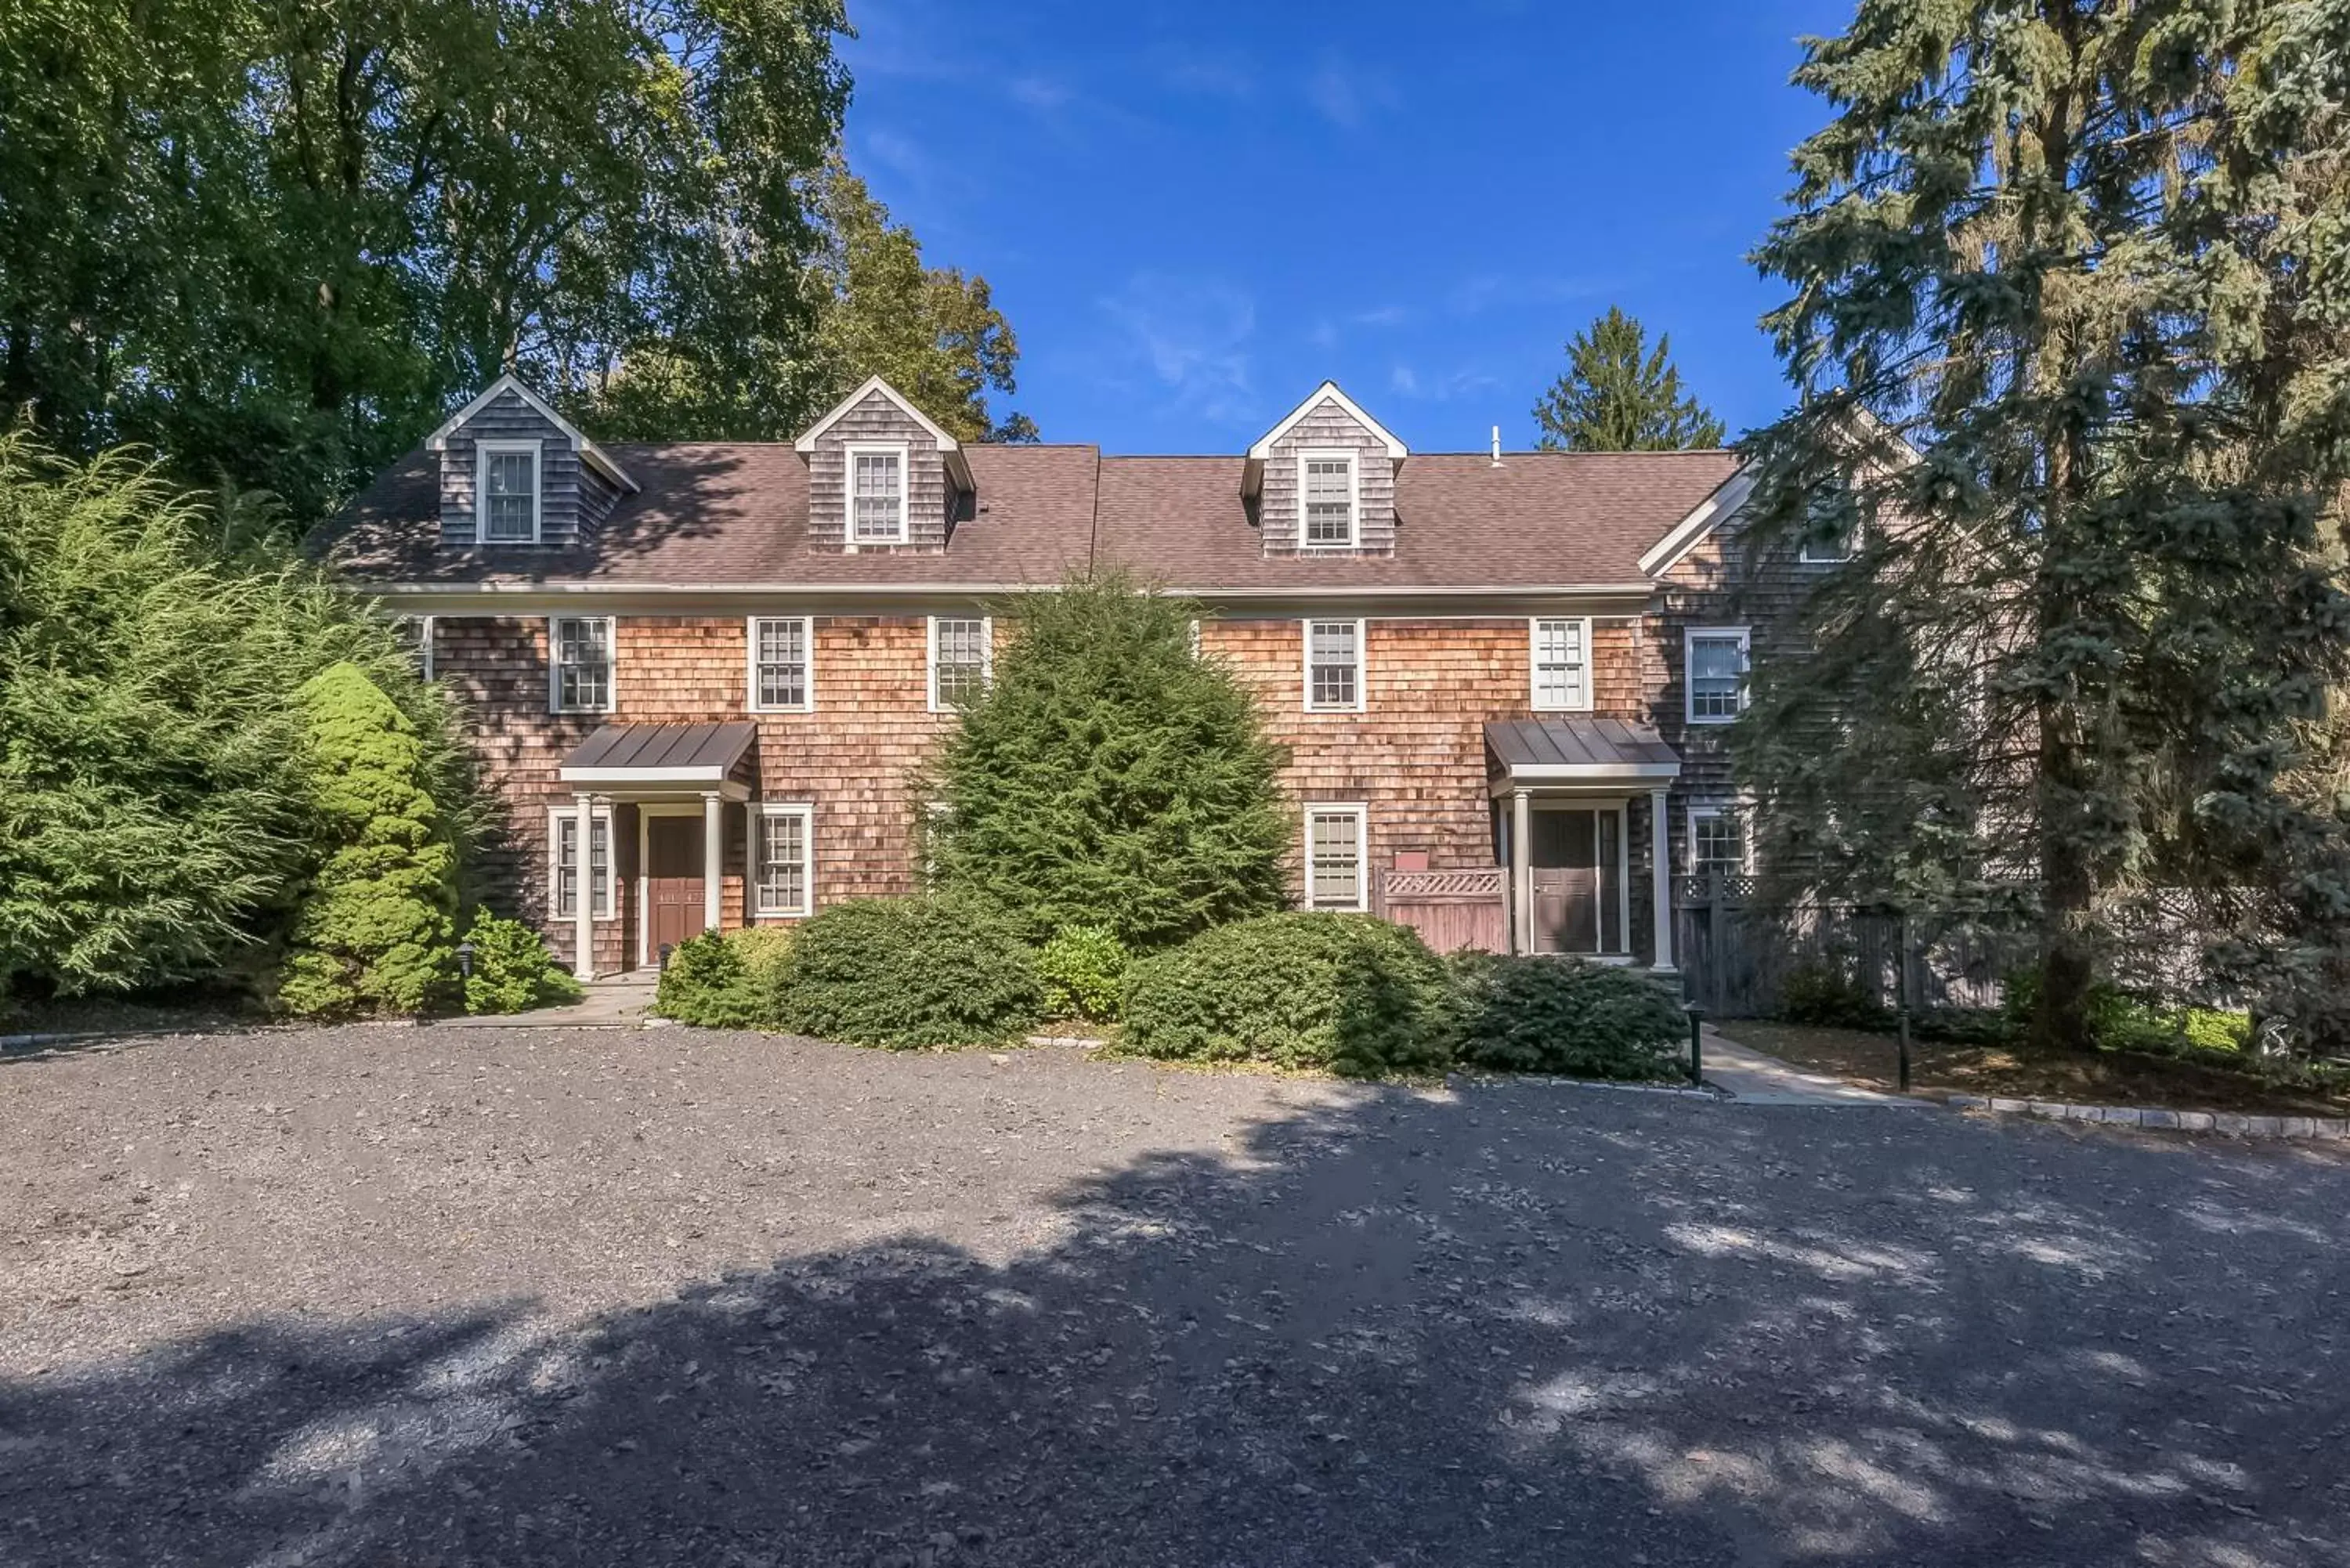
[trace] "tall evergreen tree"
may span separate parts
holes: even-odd
[[[1537,441],[1542,450],[1587,452],[1666,451],[1718,446],[1724,437],[1724,424],[1683,389],[1679,371],[1669,361],[1669,336],[1660,335],[1653,350],[1648,348],[1645,329],[1638,319],[1613,306],[1567,344],[1569,366],[1533,410],[1542,432]]]
[[[2111,969],[2124,907],[2152,890],[2193,894],[2207,937],[2208,984],[2295,1024],[2301,1040],[2340,1039],[2350,1011],[2350,857],[2322,742],[2325,690],[2345,678],[2350,609],[2331,559],[2350,461],[2350,7],[2259,0],[2216,7],[2192,0],[1864,0],[1843,36],[1812,41],[1795,79],[1829,100],[1835,119],[1797,151],[1792,208],[1756,254],[1794,294],[1767,319],[1802,401],[1756,441],[1763,536],[1815,527],[1823,496],[1860,524],[1861,552],[1811,597],[1806,652],[1760,659],[1741,751],[1773,857],[1835,891],[1929,902],[1967,898],[2018,875],[2031,886],[2043,961],[2030,1038],[2047,1050],[2088,1045],[2091,989]]]

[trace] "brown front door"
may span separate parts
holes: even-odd
[[[1532,813],[1529,848],[1534,910],[1534,951],[1540,952],[1596,953],[1598,950],[1597,907],[1597,813],[1590,811],[1538,810]]]
[[[703,819],[699,815],[652,815],[646,817],[646,861],[651,956],[656,966],[663,962],[670,950],[705,929],[703,865]]]

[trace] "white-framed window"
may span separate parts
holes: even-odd
[[[895,544],[908,541],[907,449],[902,446],[850,445],[845,449],[849,539],[852,544]]]
[[[1309,910],[1366,911],[1368,908],[1367,807],[1361,804],[1308,803],[1304,809],[1305,906]]]
[[[1303,452],[1298,460],[1301,546],[1307,548],[1351,548],[1358,544],[1359,508],[1357,483],[1357,454],[1350,451]]]
[[[577,919],[579,867],[577,850],[578,813],[576,806],[550,806],[548,813],[549,875],[549,910],[554,919],[566,920]],[[615,871],[611,852],[611,820],[608,807],[597,807],[591,815],[589,870],[594,892],[593,919],[612,919],[616,906]]]
[[[1825,485],[1812,493],[1806,505],[1804,532],[1798,556],[1800,563],[1816,565],[1843,564],[1854,556],[1858,523],[1850,492],[1841,485]]]
[[[538,441],[483,441],[476,443],[476,539],[480,544],[534,543],[540,541],[542,523],[540,469],[541,447]]]
[[[1532,704],[1537,710],[1589,710],[1593,705],[1590,670],[1591,620],[1587,618],[1534,618],[1530,625]]]
[[[814,882],[812,807],[804,804],[762,803],[753,819],[756,840],[754,847],[754,914],[764,918],[802,917],[812,912]]]
[[[992,675],[992,620],[988,618],[932,618],[929,621],[929,706],[932,711],[953,711],[983,694]]]
[[[812,618],[805,617],[752,617],[746,626],[749,704],[752,711],[808,711],[814,710]]]
[[[614,622],[611,617],[555,617],[549,622],[550,697],[553,712],[608,712],[613,710],[614,673]]]
[[[1304,680],[1304,707],[1306,711],[1362,711],[1365,707],[1366,668],[1365,650],[1366,622],[1359,619],[1322,620],[1310,618],[1303,623],[1305,656]]]
[[[393,618],[392,623],[395,635],[415,665],[421,679],[429,682],[434,679],[435,619],[430,615],[400,615]]]
[[[1735,719],[1746,705],[1750,635],[1746,628],[1687,628],[1685,639],[1686,719],[1690,724],[1726,723]]]
[[[1690,804],[1688,812],[1688,847],[1690,869],[1692,874],[1743,875],[1752,870],[1751,850],[1743,809],[1732,804]]]

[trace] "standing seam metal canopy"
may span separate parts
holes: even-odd
[[[1650,768],[1667,764],[1677,767],[1681,758],[1653,727],[1608,717],[1498,721],[1484,725],[1484,740],[1491,757],[1505,770],[1568,766]]]
[[[565,759],[562,768],[634,769],[654,774],[689,768],[731,768],[755,742],[757,732],[753,722],[711,724],[608,724],[598,728]]]

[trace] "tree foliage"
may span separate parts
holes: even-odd
[[[1669,336],[1659,335],[1653,351],[1648,348],[1645,329],[1638,319],[1613,306],[1567,343],[1569,365],[1534,409],[1542,450],[1582,452],[1668,451],[1718,446],[1724,437],[1724,425],[1691,394],[1684,394],[1679,371],[1669,361]]]
[[[1762,535],[1807,529],[1843,481],[1864,547],[1811,597],[1803,651],[1762,658],[1742,749],[1774,858],[1839,891],[1954,908],[2013,877],[2027,884],[2044,954],[2030,1037],[2043,1049],[2087,1045],[2090,1002],[2133,903],[2161,889],[2191,895],[2209,939],[2205,983],[2293,1022],[2303,1041],[2342,1037],[2350,877],[2324,696],[2345,676],[2350,610],[2337,578],[2339,503],[2350,468],[2350,24],[2340,5],[2010,0],[1963,6],[1865,0],[1844,35],[1812,42],[1796,79],[1829,100],[1835,118],[1798,150],[1792,205],[1756,258],[1794,294],[1768,320],[1803,403],[1757,441]]]
[[[1066,926],[1099,926],[1132,948],[1163,944],[1220,922],[1282,907],[1282,861],[1295,835],[1276,783],[1285,754],[1263,736],[1253,701],[1226,670],[1191,650],[1198,605],[1152,594],[1127,577],[1110,576],[1031,597],[1016,607],[1011,642],[996,658],[993,685],[964,713],[927,789],[941,809],[928,824],[929,851],[940,886],[974,890],[1019,912],[1038,941]]]
[[[80,994],[196,980],[258,979],[283,935],[298,890],[324,860],[318,795],[304,761],[311,727],[303,682],[338,662],[354,663],[400,709],[422,752],[417,765],[469,832],[461,755],[443,699],[416,680],[388,626],[303,568],[269,558],[224,559],[217,540],[266,531],[241,522],[237,505],[211,504],[174,490],[152,466],[117,452],[79,467],[45,454],[20,433],[0,441],[0,986]]]

